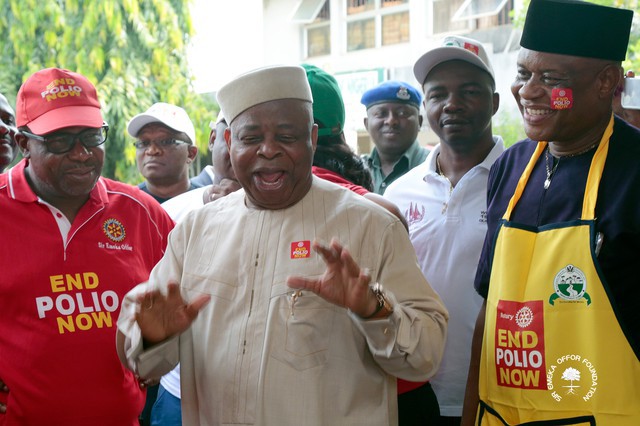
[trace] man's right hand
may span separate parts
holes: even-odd
[[[183,332],[187,329],[195,319],[200,311],[210,300],[210,295],[200,295],[189,304],[182,298],[178,284],[174,282],[169,282],[166,296],[159,290],[151,290],[137,297],[139,307],[135,318],[140,328],[145,346],[151,346]]]
[[[205,192],[203,196],[203,200],[205,204],[207,203],[223,197],[231,193],[236,191],[242,187],[236,180],[226,178],[221,180],[219,184],[214,184]]]

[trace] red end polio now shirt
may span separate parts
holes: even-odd
[[[24,169],[28,160],[23,160],[6,174],[0,175],[0,263],[0,378],[11,390],[0,397],[7,405],[7,413],[0,416],[0,425],[133,426],[144,404],[145,397],[132,373],[120,363],[115,348],[116,324],[122,299],[128,290],[147,279],[150,271],[163,254],[172,221],[155,201],[132,186],[101,178],[72,223],[65,242],[63,235],[64,220],[61,214],[39,201],[25,180]]]

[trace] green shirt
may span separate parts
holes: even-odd
[[[403,175],[416,166],[424,162],[429,152],[426,148],[420,146],[417,139],[395,164],[392,171],[389,175],[385,176],[382,170],[378,153],[376,148],[368,155],[362,155],[372,173],[374,192],[382,195],[388,186],[399,177]]]

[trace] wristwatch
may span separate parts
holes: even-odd
[[[367,317],[363,317],[363,319],[371,319],[378,315],[384,308],[385,312],[385,317],[393,313],[393,306],[386,296],[382,287],[380,283],[376,282],[370,288],[374,295],[378,303],[373,313]]]

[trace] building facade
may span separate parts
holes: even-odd
[[[425,51],[438,46],[443,37],[454,34],[472,37],[484,43],[494,67],[497,88],[501,95],[500,111],[517,109],[508,88],[515,77],[517,50],[519,46],[520,33],[513,25],[513,17],[523,0],[262,0],[262,58],[264,63],[311,63],[335,75],[343,92],[347,113],[345,132],[348,142],[361,153],[369,152],[372,146],[363,125],[365,110],[359,101],[364,91],[382,81],[390,79],[403,80],[420,87],[412,72],[413,64]],[[434,143],[434,137],[425,126],[421,135],[421,143]]]

